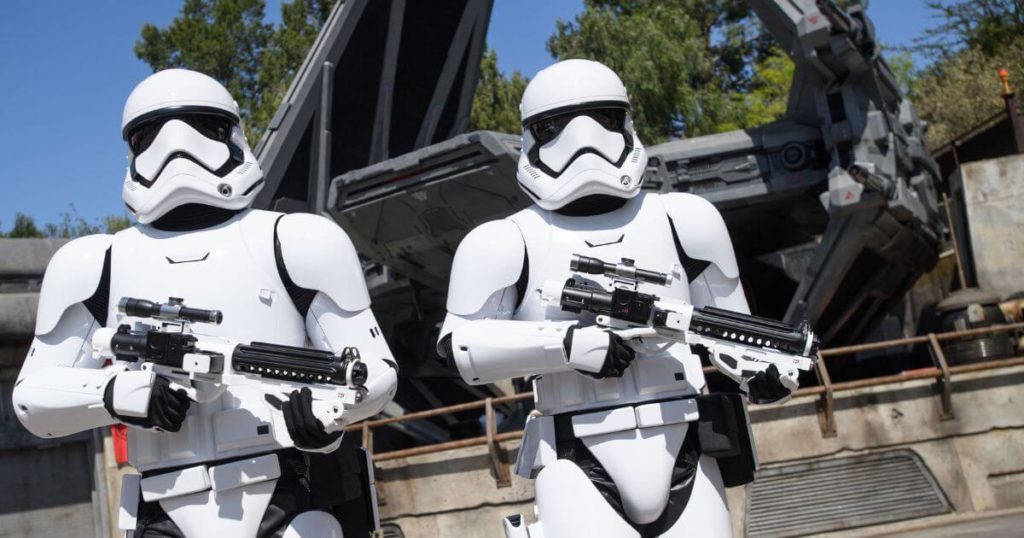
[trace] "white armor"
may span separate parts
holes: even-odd
[[[201,73],[182,69],[168,69],[152,75],[137,85],[126,101],[121,122],[122,133],[129,147],[129,164],[124,182],[123,195],[126,206],[141,223],[149,223],[175,208],[186,204],[195,203],[231,209],[241,209],[250,206],[263,183],[262,173],[241,129],[238,106],[226,89],[215,80]],[[148,128],[137,128],[148,123]]]
[[[517,168],[517,178],[524,191],[542,208],[554,210],[585,196],[599,194],[626,197],[636,196],[640,189],[647,160],[646,151],[634,130],[628,111],[629,104],[625,87],[615,73],[600,63],[578,59],[564,61],[537,73],[524,92],[520,109],[524,125],[523,145]]]
[[[84,237],[70,242],[55,254],[44,277],[34,340],[12,395],[17,415],[26,429],[41,437],[58,437],[117,422],[104,407],[105,388],[114,379],[113,406],[119,416],[144,417],[154,375],[122,360],[108,366],[94,357],[90,342],[96,329],[152,321],[127,317],[116,309],[120,297],[134,297],[164,302],[170,297],[183,298],[193,306],[223,311],[223,323],[202,326],[202,333],[247,343],[254,341],[338,351],[347,346],[356,347],[368,369],[367,396],[345,415],[346,424],[377,414],[394,397],[397,381],[394,360],[373,315],[359,260],[351,241],[335,223],[318,216],[243,209],[212,225],[186,231],[168,231],[157,226],[159,215],[116,234]],[[145,476],[140,480],[136,476],[124,484],[121,529],[134,530],[139,491],[144,501],[156,501],[186,537],[254,536],[282,471],[275,451],[293,446],[283,416],[266,399],[258,384],[231,386],[216,400],[192,403],[179,432],[131,427],[128,433],[130,463]],[[334,517],[319,511],[295,517],[285,536],[342,536]],[[147,205],[169,211],[191,201],[170,203],[155,194]],[[331,445],[308,450],[330,453],[340,444],[340,438]],[[235,201],[217,202],[226,209],[235,209]],[[153,185],[177,179],[159,176]],[[178,159],[172,151],[164,170]],[[204,76],[192,72],[185,80]],[[259,167],[250,162],[247,171]]]
[[[453,360],[467,383],[478,384],[514,377],[533,376],[537,414],[528,419],[516,469],[521,476],[536,478],[538,522],[527,527],[520,517],[505,519],[507,536],[539,538],[640,536],[639,528],[655,523],[666,509],[674,465],[690,428],[695,428],[699,415],[695,398],[705,386],[700,360],[686,346],[657,339],[630,342],[637,355],[621,377],[595,378],[609,345],[609,334],[595,325],[594,315],[571,313],[541,299],[544,283],[581,277],[569,270],[574,253],[606,260],[633,259],[638,267],[671,269],[675,277],[667,288],[640,282],[638,291],[693,304],[749,313],[728,232],[718,211],[706,200],[689,194],[636,194],[639,177],[618,198],[627,198],[616,209],[589,215],[552,211],[582,197],[556,189],[549,190],[554,197],[504,219],[483,224],[466,236],[454,259],[447,312],[438,349]],[[688,504],[660,536],[732,536],[723,485],[715,458],[700,455]],[[621,501],[621,513],[612,508],[577,463],[557,455],[556,422],[558,417],[572,417],[565,424],[610,477]],[[586,65],[569,60],[542,71],[546,87],[565,70],[571,77],[586,78]],[[607,102],[609,98],[584,95],[580,100],[558,95],[559,102],[570,102],[574,113],[589,101]],[[604,288],[612,283],[610,277],[589,274],[584,277]],[[598,81],[607,81],[608,68],[592,63]],[[563,342],[570,327],[574,330],[568,355]],[[615,171],[617,164],[605,159],[605,172]],[[523,114],[527,115],[529,87],[524,95]],[[575,127],[570,119],[559,136]],[[524,138],[532,129],[524,118]],[[578,149],[577,155],[594,155]]]

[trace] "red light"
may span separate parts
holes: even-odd
[[[111,427],[115,456],[115,460],[118,465],[124,465],[128,463],[128,453],[127,430],[127,426],[124,424],[114,424]]]

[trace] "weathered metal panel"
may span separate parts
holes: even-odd
[[[947,513],[953,510],[928,468],[913,451],[904,449],[868,455],[821,460],[805,463],[781,465],[760,470],[751,488],[746,535],[750,537],[790,537],[874,525]]]
[[[1011,156],[968,163],[961,167],[958,179],[963,192],[963,202],[966,212],[970,248],[973,258],[973,268],[980,287],[1004,297],[1024,290],[1024,155]]]

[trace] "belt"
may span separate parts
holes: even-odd
[[[183,465],[148,470],[141,473],[143,478],[160,475],[202,465],[213,467],[225,464],[264,456],[270,454],[277,454],[282,478],[302,477],[307,475],[308,469],[306,458],[302,452],[293,448],[279,450],[211,461],[199,462]]]

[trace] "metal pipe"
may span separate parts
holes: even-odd
[[[876,386],[923,379],[932,379],[942,377],[941,369],[934,367],[929,367],[896,374],[867,379],[837,383],[833,384],[833,392],[842,392]],[[951,375],[1024,365],[1024,356],[1006,359],[1002,359],[948,367]],[[793,397],[818,395],[825,392],[825,387],[815,386],[799,389],[793,393]]]
[[[935,335],[930,333],[929,336],[930,351],[934,362],[941,373],[940,386],[941,384],[941,416],[942,420],[949,420],[954,418],[952,406],[952,388],[951,375],[945,355]]]
[[[1010,324],[943,333],[827,349],[820,352],[822,358],[912,344],[936,342],[985,334],[1005,332],[1024,328],[1024,323]],[[362,431],[364,436],[363,442],[372,452],[372,429],[395,423],[423,419],[446,414],[487,408],[487,400],[479,400],[450,406],[426,410],[395,417],[367,421],[346,427],[346,431]],[[930,367],[897,374],[839,383],[829,383],[833,394],[858,389],[922,379],[936,379],[944,376],[943,369],[936,367]],[[487,444],[489,437],[485,436],[374,454],[374,461],[383,461]],[[1024,356],[948,367],[947,376],[1024,365]],[[492,406],[534,398],[533,392],[490,398]],[[823,395],[829,390],[824,386],[814,386],[799,389],[793,393],[793,398]],[[523,432],[508,432],[495,435],[489,439],[495,442],[521,438]],[[713,367],[704,367],[705,372],[718,371]]]
[[[840,355],[846,355],[861,352],[901,346],[911,344],[927,343],[930,338],[926,335],[898,339],[886,341],[861,344],[840,347],[822,350],[819,355],[823,358]],[[974,336],[985,334],[1004,332],[1020,329],[1024,329],[1024,323],[1008,324],[935,334],[935,338],[940,341]]]
[[[488,436],[481,436],[472,438],[374,454],[373,458],[375,462],[386,461],[487,444]],[[942,372],[937,368],[932,367],[904,373],[870,379],[832,384],[834,393],[850,391],[862,388],[908,381],[942,377]],[[1010,358],[950,367],[949,370],[951,375],[1019,366],[1024,364],[1024,357]],[[825,392],[825,387],[816,386],[797,390],[792,397],[816,396]],[[492,438],[497,442],[522,438],[522,431],[499,433]],[[532,396],[532,392],[522,394]]]
[[[348,426],[344,431],[358,431],[365,423],[371,428],[378,427],[394,423],[429,418],[440,415],[465,411],[482,408],[485,406],[485,400],[480,400],[455,405],[416,412],[394,417],[366,421],[362,423]],[[492,403],[496,405],[533,398],[533,393],[529,392],[492,398]]]
[[[393,451],[385,452],[373,455],[374,462],[378,462],[415,456],[468,447],[484,445],[487,444],[488,436],[481,436],[472,438],[431,445]],[[498,442],[522,438],[522,431],[517,431],[497,434],[492,438]]]

